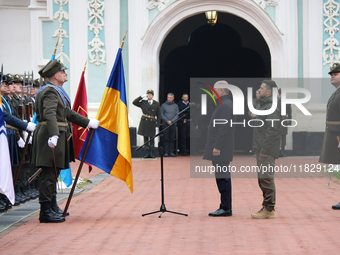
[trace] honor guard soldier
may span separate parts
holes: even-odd
[[[9,84],[10,80],[9,81],[5,75],[3,78],[3,83],[1,89],[1,94],[4,117],[6,124],[7,139],[8,139],[10,155],[12,170],[13,177],[15,177],[17,172],[17,165],[19,164],[19,160],[18,147],[17,142],[20,143],[20,139],[19,142],[16,137],[16,133],[18,130],[25,130],[33,132],[36,126],[34,123],[28,123],[21,120],[14,115],[14,110],[10,100],[8,99],[8,95],[10,95],[11,91]],[[26,197],[20,197],[21,193],[19,188],[16,184],[15,189],[15,204],[13,205],[18,205],[27,201]]]
[[[156,128],[158,129],[160,125],[161,115],[159,102],[153,100],[154,92],[152,89],[147,90],[145,95],[142,95],[135,99],[133,102],[134,105],[141,108],[143,113],[140,122],[138,130],[138,134],[144,136],[144,143],[148,140],[155,135]],[[144,158],[155,158],[152,152],[154,145],[154,140],[144,147],[147,152]],[[148,100],[144,100],[145,97]]]
[[[61,88],[68,79],[65,70],[67,69],[59,60],[54,60],[45,66],[42,72],[42,76],[48,79],[47,84],[40,89],[36,96],[36,118],[39,123],[34,136],[33,147],[33,159],[35,166],[42,169],[40,176],[39,201],[41,206],[39,219],[41,223],[57,223],[65,221],[65,218],[62,216],[63,212],[57,205],[56,193],[56,185],[60,170],[69,168],[69,162],[75,160],[74,157],[73,147],[71,146],[72,140],[69,139],[71,135],[68,121],[72,122],[84,128],[88,127],[94,129],[98,128],[99,120],[89,120],[71,109],[67,103],[68,97],[65,91]]]
[[[324,163],[331,164],[335,167],[339,167],[340,161],[340,88],[340,63],[335,63],[331,68],[329,73],[331,77],[331,83],[336,89],[330,97],[327,103],[326,122],[326,126],[323,143],[321,154],[318,162]],[[340,202],[339,204],[333,205],[332,209],[336,210],[340,210]]]

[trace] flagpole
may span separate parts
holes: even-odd
[[[86,68],[87,62],[87,58],[84,66],[83,71],[84,73]]]
[[[127,29],[125,33],[125,34],[121,43],[121,44],[120,48],[123,49],[124,44],[127,33]]]
[[[92,140],[94,132],[94,130],[92,130],[87,144],[81,161],[79,166],[78,169],[74,182],[72,186],[72,188],[69,195],[65,208],[64,207],[63,217],[65,217],[69,206],[78,180],[87,154],[89,147],[90,144]]]
[[[95,130],[92,130],[92,131],[89,138],[87,143],[85,149],[82,159],[78,168],[78,170],[73,184],[67,201],[65,208],[64,207],[63,217],[65,217],[71,201],[76,185],[81,171],[90,145],[94,134]],[[123,48],[124,42],[127,33],[127,29],[126,31],[121,44],[121,49]],[[86,66],[87,61],[87,59],[84,67],[84,71]]]
[[[58,36],[57,42],[54,49],[51,59],[53,61],[55,59],[55,55],[56,53],[59,40],[59,38]]]

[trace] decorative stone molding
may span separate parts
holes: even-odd
[[[95,36],[89,43],[89,44],[92,48],[88,50],[90,59],[90,63],[95,63],[98,67],[101,63],[105,64],[106,63],[105,56],[105,50],[101,48],[105,45],[104,44],[100,39],[98,34],[103,30],[104,24],[103,16],[104,12],[104,2],[103,2],[99,0],[92,0],[92,1],[88,3],[89,16],[90,16],[88,23],[89,30],[94,32]]]
[[[146,8],[149,10],[151,10],[155,8],[158,8],[159,11],[161,11],[165,9],[167,4],[169,3],[169,0],[152,0],[150,1],[149,1]]]
[[[324,17],[326,17],[324,24],[325,28],[324,31],[329,34],[329,38],[328,38],[324,41],[324,45],[326,46],[323,50],[323,58],[324,62],[323,64],[324,66],[328,64],[332,65],[332,64],[336,62],[340,62],[339,59],[339,52],[340,48],[336,46],[340,45],[339,44],[339,42],[335,37],[335,32],[339,31],[338,25],[339,27],[339,22],[337,18],[335,18],[339,16],[339,3],[337,3],[333,0],[328,0],[328,2],[324,4]]]
[[[260,8],[266,9],[267,6],[274,6],[274,7],[278,5],[280,0],[252,0],[255,2],[259,5],[262,7]]]
[[[54,13],[53,19],[58,19],[59,23],[59,29],[56,30],[52,36],[54,37],[58,37],[59,39],[60,51],[56,56],[55,58],[60,60],[63,64],[63,61],[65,57],[68,62],[70,62],[69,56],[64,52],[64,49],[63,38],[68,38],[67,32],[63,27],[64,19],[69,21],[69,13],[64,10],[63,6],[68,4],[69,0],[54,0],[54,4],[59,4],[59,10]]]

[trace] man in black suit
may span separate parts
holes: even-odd
[[[222,87],[228,84],[225,80],[215,82],[214,87],[222,102],[213,112],[209,125],[206,145],[203,159],[210,160],[215,168],[215,173],[216,181],[221,197],[220,207],[214,212],[209,213],[209,216],[217,217],[218,216],[232,216],[232,211],[231,182],[230,176],[229,165],[233,158],[234,142],[234,127],[231,127],[229,123],[233,120],[234,122],[233,113],[233,105],[229,95],[229,90]],[[228,120],[228,124],[215,124],[214,119],[223,119]],[[217,96],[214,92],[214,97],[217,98]],[[228,171],[218,171],[223,169]]]
[[[180,150],[183,156],[187,156],[187,144],[189,136],[190,128],[190,123],[189,121],[190,117],[190,113],[188,110],[185,114],[185,115],[178,123],[179,132]],[[185,93],[182,96],[182,100],[177,103],[179,109],[179,113],[180,112],[185,109],[189,106],[189,95]]]

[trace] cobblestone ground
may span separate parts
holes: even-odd
[[[170,210],[189,214],[188,217],[167,213],[160,218],[155,214],[142,217],[143,213],[159,210],[161,204],[160,195],[160,160],[133,160],[134,184],[134,194],[130,193],[125,183],[113,177],[109,177],[88,191],[74,197],[69,209],[70,215],[63,224],[39,224],[37,213],[24,223],[0,238],[0,254],[151,254],[339,254],[337,232],[339,224],[340,211],[331,210],[331,205],[340,202],[340,187],[334,177],[328,187],[328,175],[324,174],[316,178],[276,178],[277,198],[276,219],[265,220],[251,219],[250,214],[261,209],[262,195],[255,178],[232,178],[233,200],[233,217],[208,218],[208,213],[217,209],[219,205],[219,196],[214,178],[190,178],[189,168],[190,164],[189,156],[188,157],[165,158],[165,206]],[[318,164],[318,158],[285,158],[277,160],[275,164]],[[255,159],[249,156],[236,156],[232,164],[236,166],[255,164]],[[89,174],[86,166],[81,176],[87,178],[102,172],[96,168]],[[75,174],[77,164],[71,167]],[[60,207],[65,207],[65,201]]]

